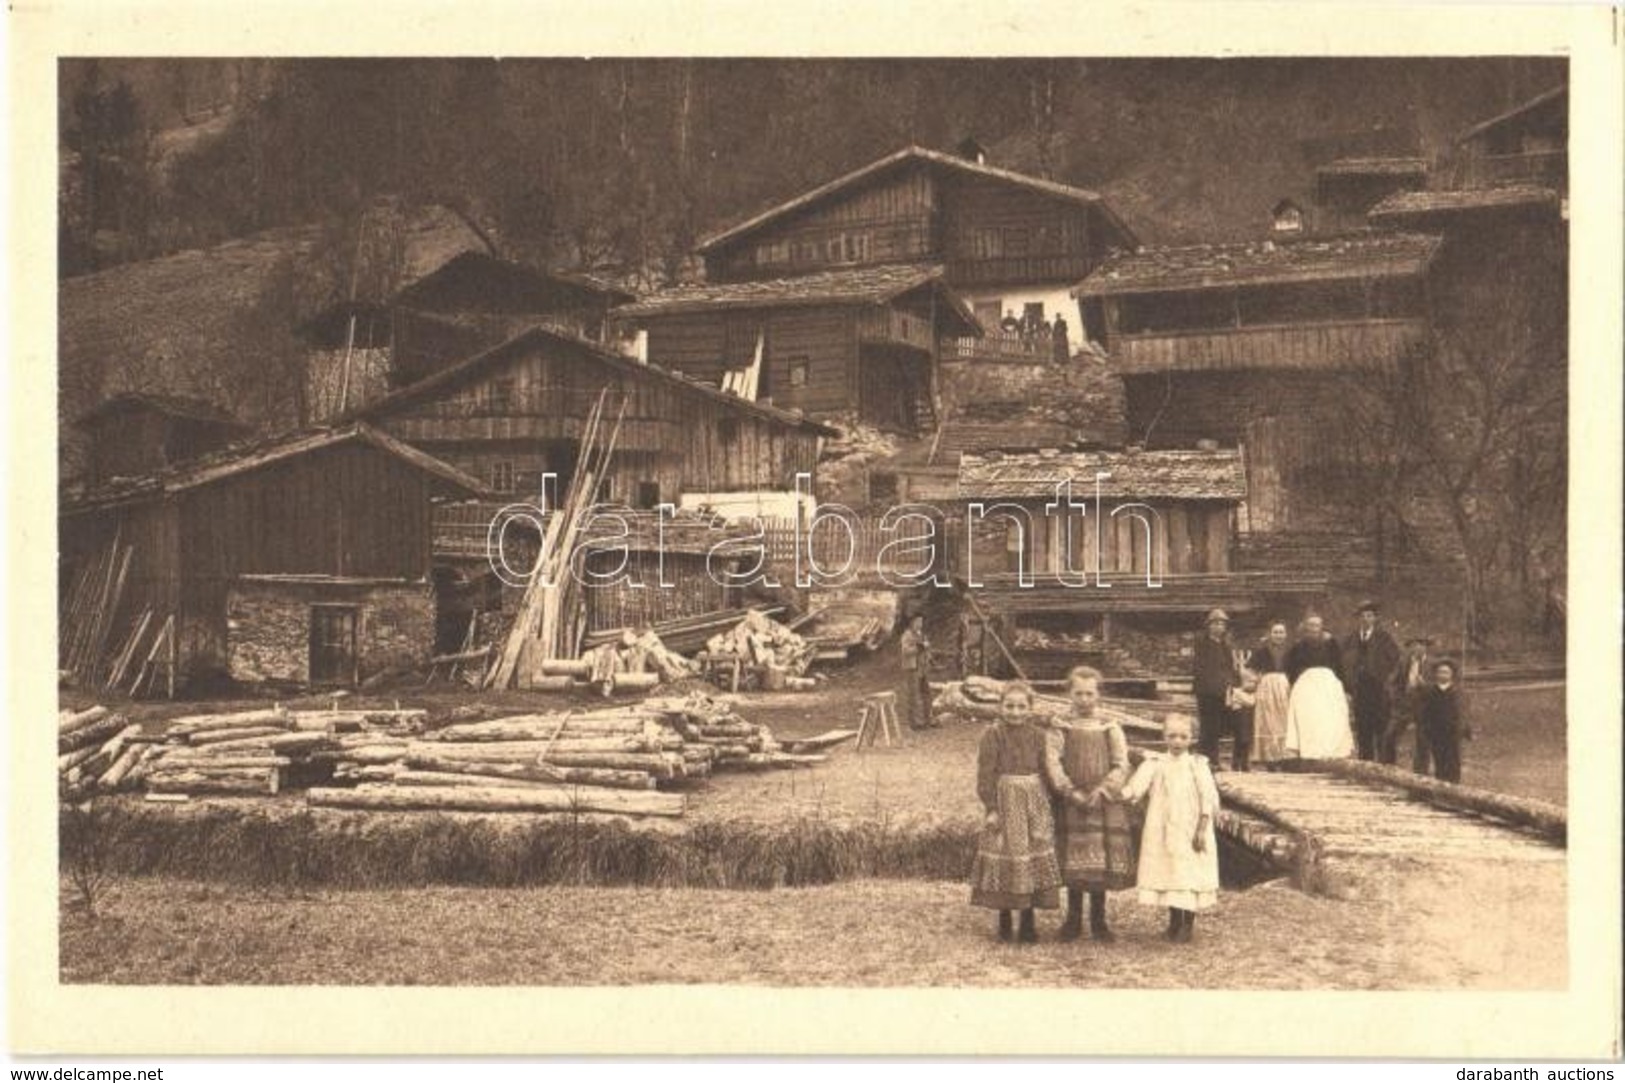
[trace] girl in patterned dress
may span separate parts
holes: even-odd
[[[1082,898],[1088,892],[1091,939],[1108,943],[1115,939],[1106,921],[1106,892],[1134,887],[1135,873],[1134,839],[1127,807],[1119,802],[1120,790],[1129,777],[1128,745],[1121,727],[1116,722],[1095,718],[1101,674],[1090,666],[1077,666],[1068,673],[1068,692],[1074,710],[1071,719],[1057,720],[1061,737],[1059,770],[1052,785],[1062,797],[1057,809],[1057,843],[1062,879],[1068,890],[1067,916],[1060,930],[1060,940],[1075,940],[1082,936]]]
[[[1060,880],[1051,807],[1051,787],[1046,778],[1047,761],[1058,760],[1059,737],[1032,723],[1033,693],[1029,685],[1018,681],[1006,685],[1001,701],[1001,719],[982,736],[978,757],[977,790],[987,814],[972,871],[972,905],[999,910],[998,938],[1012,940],[1012,911],[1021,910],[1019,941],[1026,944],[1037,941],[1034,908],[1057,909]]]
[[[1216,905],[1219,877],[1214,821],[1219,805],[1217,789],[1205,756],[1190,751],[1193,725],[1189,718],[1169,714],[1162,723],[1167,755],[1147,756],[1122,791],[1126,801],[1148,800],[1140,849],[1137,882],[1140,903],[1169,909],[1168,939],[1177,942],[1191,941],[1196,911]]]

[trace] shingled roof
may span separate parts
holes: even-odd
[[[1502,125],[1518,120],[1530,113],[1547,106],[1553,106],[1566,99],[1568,92],[1567,84],[1551,88],[1529,99],[1515,107],[1471,126],[1461,132],[1457,137],[1457,143],[1467,142],[1479,137]]]
[[[1319,166],[1316,171],[1321,177],[1334,176],[1424,176],[1427,171],[1427,162],[1421,158],[1395,157],[1350,157],[1335,160]]]
[[[1403,233],[1365,233],[1329,238],[1152,248],[1112,256],[1072,290],[1075,297],[1216,289],[1300,282],[1409,276],[1424,273],[1441,244],[1438,237]]]
[[[982,455],[966,454],[960,458],[958,487],[962,499],[1054,499],[1058,485],[1070,479],[1074,498],[1093,498],[1098,474],[1110,475],[1099,480],[1101,498],[1113,500],[1201,500],[1236,502],[1246,499],[1246,482],[1241,453],[1236,450],[1115,450]]]
[[[983,164],[966,158],[914,145],[913,144],[781,203],[707,238],[697,246],[697,251],[704,253],[754,232],[787,215],[820,202],[848,188],[907,163],[925,163],[932,167],[1000,181],[1063,200],[1097,208],[1120,234],[1124,243],[1131,245],[1138,243],[1134,231],[1114,213],[1097,192]]]
[[[1529,185],[1511,185],[1500,187],[1393,193],[1368,211],[1368,221],[1377,226],[1401,224],[1424,217],[1474,212],[1548,208],[1556,212],[1561,206],[1560,195],[1553,189]]]
[[[363,422],[353,422],[340,426],[303,429],[247,443],[241,443],[154,473],[132,477],[122,477],[61,502],[61,514],[68,515],[131,503],[139,503],[210,484],[293,457],[345,443],[362,442],[372,446],[434,476],[462,497],[484,497],[490,494],[480,482],[439,459],[402,442]]]
[[[771,280],[683,285],[653,293],[636,302],[612,310],[615,317],[654,317],[723,309],[772,308],[799,306],[885,304],[918,289],[933,289],[968,332],[979,336],[983,331],[968,305],[946,285],[944,267],[928,264],[905,264],[833,270]]]
[[[606,349],[602,344],[557,327],[540,325],[529,327],[509,339],[361,407],[353,413],[356,418],[375,419],[437,395],[530,347],[549,342],[583,353],[597,363],[638,378],[658,381],[682,391],[722,404],[727,408],[828,437],[838,436],[838,430],[795,413],[740,397],[713,386],[649,363],[641,362]]]

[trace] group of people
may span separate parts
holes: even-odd
[[[1106,894],[1137,887],[1140,902],[1168,910],[1167,940],[1183,943],[1192,940],[1196,913],[1216,904],[1219,878],[1214,822],[1220,798],[1205,756],[1192,751],[1194,735],[1190,718],[1172,714],[1163,721],[1165,754],[1149,753],[1131,774],[1126,737],[1117,723],[1097,716],[1102,674],[1083,665],[1067,674],[1071,715],[1047,726],[1034,719],[1034,691],[1022,680],[1006,685],[997,722],[983,735],[978,754],[977,791],[986,813],[972,872],[972,904],[998,911],[998,938],[1019,943],[1037,942],[1035,910],[1060,908],[1062,887],[1066,892],[1066,914],[1058,934],[1062,941],[1082,938],[1086,897],[1090,938],[1106,943],[1115,939],[1107,921]],[[1136,838],[1130,809],[1144,801],[1144,823]]]
[[[1064,361],[1070,357],[1069,328],[1064,316],[1058,313],[1053,321],[1044,318],[1037,309],[1031,309],[1022,317],[1017,317],[1013,309],[1008,309],[1000,323],[1001,332],[1018,336],[1026,352],[1051,352],[1055,360]]]
[[[1298,640],[1291,644],[1285,621],[1273,621],[1263,642],[1250,652],[1238,649],[1229,635],[1229,616],[1222,610],[1211,610],[1194,652],[1194,678],[1201,751],[1217,766],[1220,737],[1232,736],[1232,770],[1248,771],[1255,757],[1264,765],[1288,759],[1335,759],[1353,757],[1396,765],[1400,738],[1414,725],[1413,770],[1452,782],[1461,781],[1461,742],[1473,738],[1454,660],[1429,657],[1430,640],[1423,636],[1407,640],[1405,650],[1380,623],[1380,606],[1368,599],[1357,606],[1358,627],[1340,643],[1316,613],[1303,619]]]

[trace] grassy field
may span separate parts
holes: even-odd
[[[1565,983],[1561,878],[1541,884],[1499,884],[1497,869],[1421,868],[1382,880],[1354,900],[1341,902],[1299,893],[1279,882],[1222,896],[1220,907],[1198,919],[1195,943],[1176,947],[1160,939],[1165,913],[1137,905],[1130,892],[1111,896],[1110,917],[1121,939],[1112,945],[1054,942],[1058,914],[1040,915],[1041,944],[1020,948],[993,940],[991,913],[968,906],[968,888],[957,882],[862,880],[814,888],[748,891],[569,888],[497,889],[439,887],[356,891],[262,891],[160,878],[122,879],[110,886],[95,919],[66,908],[61,923],[61,979],[67,983],[152,984],[628,985],[650,983],[726,983],[768,985],[1301,989],[1554,988]],[[1516,921],[1500,911],[1518,898]],[[1508,900],[1489,911],[1476,899]]]

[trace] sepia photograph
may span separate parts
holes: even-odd
[[[1572,920],[1571,761],[1589,754],[1573,724],[1570,521],[1576,521],[1571,427],[1570,58],[1564,55],[1254,56],[701,56],[70,55],[55,59],[54,433],[56,696],[54,979],[64,990],[665,989],[1206,993],[1565,994],[1588,947]],[[1268,1029],[1238,1052],[1278,1054]]]

